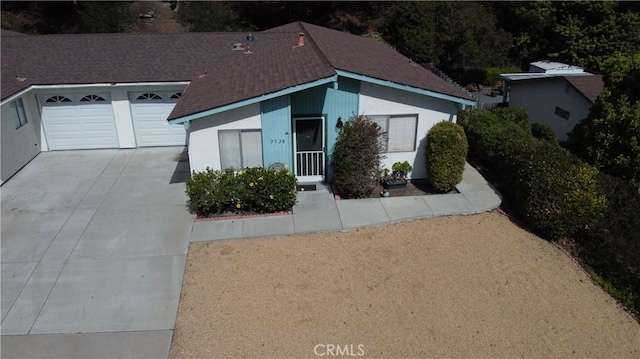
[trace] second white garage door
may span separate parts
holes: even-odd
[[[138,147],[159,146],[184,146],[186,143],[186,132],[183,125],[170,125],[167,121],[167,119],[181,95],[181,91],[168,91],[166,92],[135,92],[129,94],[130,98],[132,115],[136,140]]]

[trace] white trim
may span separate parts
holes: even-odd
[[[32,90],[38,90],[77,89],[97,87],[107,87],[111,88],[135,86],[160,86],[183,85],[189,85],[191,81],[178,81],[174,82],[145,82],[123,83],[106,83],[84,84],[69,84],[47,85],[32,85],[25,89],[1,101],[0,104],[4,104],[9,102],[16,98],[20,97]]]
[[[326,150],[325,146],[326,142],[325,120],[326,122],[325,116],[313,116],[309,117],[294,117],[293,119],[292,130],[293,134],[292,138],[293,148],[293,172],[296,176],[299,181],[304,182],[316,182],[324,180],[326,173]],[[299,152],[297,150],[297,136],[296,125],[298,120],[321,120],[321,125],[320,129],[322,134],[321,142],[322,148],[322,153],[321,157],[322,165],[322,174],[315,176],[297,176],[298,171],[297,156]]]

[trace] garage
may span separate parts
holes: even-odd
[[[42,118],[45,135],[49,150],[93,149],[108,148],[119,148],[119,142],[109,93],[86,93],[84,94],[69,94],[43,95],[39,96],[42,107]]]
[[[182,93],[179,89],[174,91],[133,92],[129,94],[136,141],[138,147],[161,146],[184,146],[186,143],[186,132],[183,125],[170,125],[167,120],[176,103],[180,98]]]

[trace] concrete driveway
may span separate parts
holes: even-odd
[[[188,158],[181,147],[120,150],[63,151],[42,153],[11,179],[2,186],[1,273],[2,355],[9,357],[167,357],[175,321],[193,216],[186,209],[185,180],[189,175]]]

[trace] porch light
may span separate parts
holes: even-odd
[[[341,130],[342,129],[344,125],[342,121],[342,118],[340,117],[338,117],[336,124],[336,126],[335,126],[337,130]]]

